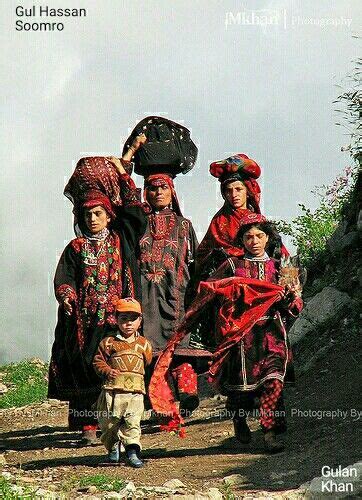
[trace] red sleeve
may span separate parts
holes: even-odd
[[[128,173],[119,174],[120,182],[120,196],[125,206],[131,206],[137,204],[141,204],[142,206],[141,199],[141,190],[136,187],[134,181]],[[124,164],[125,162],[123,159],[122,161]]]

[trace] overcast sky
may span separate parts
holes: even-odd
[[[194,171],[176,181],[176,187],[184,208],[184,215],[190,218],[200,239],[221,202],[216,181],[208,173],[209,163],[237,152],[245,153],[258,162],[263,172],[261,180],[263,212],[274,218],[289,219],[297,215],[299,201],[313,208],[317,202],[310,192],[314,186],[328,183],[349,163],[348,155],[339,150],[349,140],[336,125],[335,100],[341,90],[337,87],[351,69],[359,51],[359,42],[353,37],[359,30],[358,2],[341,0],[333,5],[328,1],[212,1],[208,0],[144,1],[44,0],[40,5],[61,8],[87,8],[87,17],[54,19],[64,22],[64,30],[49,32],[15,31],[15,22],[53,22],[54,18],[15,17],[15,7],[39,5],[37,1],[3,0],[1,6],[2,133],[1,138],[2,173],[1,180],[2,256],[1,275],[2,344],[0,350],[0,362],[36,355],[48,360],[56,318],[56,302],[53,295],[52,280],[58,258],[66,243],[73,237],[71,203],[62,196],[63,188],[79,158],[86,155],[120,155],[120,145],[137,122],[149,114],[161,115],[183,123],[192,130],[192,136],[199,148],[199,157]],[[260,26],[257,19],[274,24]]]

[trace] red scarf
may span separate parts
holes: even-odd
[[[196,259],[198,267],[201,267],[205,262],[213,249],[222,247],[229,256],[241,257],[244,253],[244,249],[239,242],[235,241],[241,226],[252,223],[264,222],[266,219],[263,215],[255,213],[248,209],[233,209],[227,202],[214,217],[211,222],[207,232],[204,238],[198,247]]]

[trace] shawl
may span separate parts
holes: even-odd
[[[102,193],[108,197],[113,205],[118,206],[122,206],[122,202],[120,190],[120,174],[110,157],[86,157],[79,160],[73,173],[64,190],[64,194],[75,206],[83,199],[85,194],[90,191],[97,191]],[[126,172],[130,174],[131,163],[121,160]]]
[[[219,248],[223,248],[229,256],[241,257],[244,253],[244,249],[239,243],[235,241],[241,226],[253,223],[265,222],[266,218],[262,214],[257,214],[248,209],[244,209],[234,210],[227,201],[213,218],[206,234],[199,246],[197,251],[196,264],[198,268],[204,265],[213,249]]]

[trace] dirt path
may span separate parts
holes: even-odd
[[[29,483],[35,481],[43,487],[50,485],[59,489],[84,475],[104,473],[115,478],[131,480],[136,484],[160,486],[170,479],[176,478],[182,481],[190,491],[213,487],[220,488],[224,477],[233,474],[240,474],[239,484],[232,487],[232,492],[241,498],[247,491],[263,490],[276,491],[293,489],[321,474],[321,466],[342,467],[358,462],[361,448],[358,417],[354,410],[360,409],[357,342],[346,342],[337,335],[333,342],[333,355],[329,353],[298,380],[298,388],[287,392],[288,422],[289,426],[286,451],[275,456],[264,454],[261,432],[255,419],[250,422],[253,432],[253,443],[245,447],[234,440],[231,420],[226,420],[223,414],[224,402],[216,397],[204,401],[187,426],[187,437],[182,439],[164,432],[160,433],[156,426],[146,425],[143,430],[143,443],[146,466],[141,470],[134,470],[122,465],[116,467],[101,465],[105,458],[103,446],[79,449],[74,444],[79,435],[66,431],[66,405],[52,401],[20,410],[3,410],[0,414],[0,425],[3,430],[2,445],[6,462],[2,469],[26,478]],[[303,362],[311,354],[305,349],[300,352],[299,359]],[[332,418],[330,412],[338,410],[339,414]],[[325,411],[323,415],[316,411]]]

